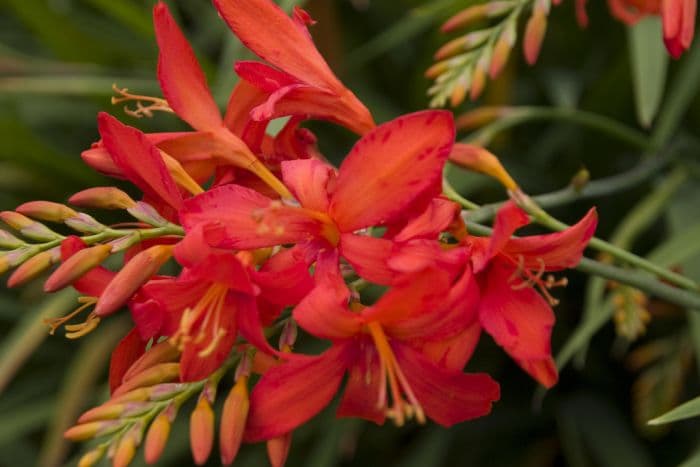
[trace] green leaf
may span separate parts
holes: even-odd
[[[649,425],[657,425],[669,423],[694,417],[700,416],[700,396],[693,399],[656,418],[648,421]]]
[[[642,19],[636,25],[628,27],[628,37],[633,81],[638,118],[641,125],[648,128],[651,124],[659,109],[665,87],[666,75],[668,64],[668,54],[661,40],[662,34],[661,20],[657,17]]]

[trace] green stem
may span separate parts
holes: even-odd
[[[568,122],[602,132],[612,137],[644,150],[650,148],[650,139],[643,133],[608,117],[582,110],[570,108],[531,107],[515,107],[505,115],[466,138],[466,142],[485,146],[489,145],[498,134],[510,128],[529,122],[555,120]]]
[[[689,291],[679,289],[658,281],[646,274],[637,271],[633,271],[606,264],[583,257],[576,269],[586,273],[599,276],[640,289],[648,293],[680,306],[698,310],[700,306],[700,294]],[[467,222],[468,229],[473,233],[481,235],[491,235],[493,231],[491,228],[471,222]]]
[[[446,197],[451,200],[457,203],[466,209],[471,210],[478,210],[482,208],[478,204],[474,203],[460,195],[449,182],[446,177],[443,177],[443,192]]]

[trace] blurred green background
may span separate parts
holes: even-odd
[[[692,312],[652,299],[646,307],[611,306],[612,295],[629,297],[630,289],[613,289],[572,270],[568,287],[560,293],[552,351],[556,354],[566,345],[579,354],[562,372],[560,384],[545,395],[486,335],[467,369],[488,371],[502,384],[502,398],[489,417],[446,430],[436,426],[380,427],[354,420],[335,420],[331,409],[296,432],[288,465],[293,466],[588,466],[632,467],[651,466],[700,465],[698,424],[692,420],[653,430],[643,422],[698,394],[699,326]],[[642,144],[634,145],[565,118],[543,118],[501,131],[489,145],[528,193],[540,194],[564,187],[583,166],[594,180],[624,172],[671,151],[670,161],[658,164],[632,187],[611,196],[590,198],[551,210],[564,221],[573,222],[595,203],[602,218],[597,236],[615,239],[640,255],[656,254],[656,259],[699,279],[700,205],[697,86],[700,82],[700,49],[669,65],[666,79],[656,86],[664,92],[655,122],[646,130],[637,123],[639,100],[631,81],[635,72],[626,27],[610,18],[604,2],[589,2],[590,27],[579,29],[571,0],[552,10],[540,60],[533,68],[524,64],[519,41],[502,76],[490,84],[479,102],[462,105],[455,114],[484,105],[521,105],[583,110],[613,119],[637,132]],[[79,153],[97,139],[96,114],[103,109],[148,132],[185,128],[174,116],[163,114],[137,121],[109,103],[112,83],[141,94],[159,95],[155,74],[157,54],[150,18],[151,0],[0,0],[0,208],[6,210],[32,198],[64,202],[70,194],[86,187],[111,183],[82,164]],[[74,466],[81,447],[62,442],[61,434],[83,410],[107,398],[106,369],[112,347],[129,328],[126,317],[108,320],[94,333],[76,342],[49,335],[42,319],[70,310],[76,298],[69,291],[45,298],[39,281],[21,289],[0,292],[0,466]],[[447,40],[437,27],[452,14],[474,2],[467,0],[311,0],[302,2],[319,22],[312,30],[320,49],[338,75],[370,108],[379,122],[428,106],[428,81],[423,76],[435,50]],[[236,59],[251,58],[206,0],[173,0],[168,1],[201,59],[216,98],[223,106],[236,79],[231,68]],[[460,193],[479,203],[503,199],[500,188],[482,177],[452,171],[451,178]],[[321,150],[332,160],[340,160],[354,141],[353,135],[323,122],[308,125],[318,134]],[[161,465],[190,465],[187,437],[187,410],[182,411]],[[264,445],[244,447],[235,465],[265,466]],[[615,312],[628,331],[616,332],[609,318]],[[645,335],[637,337],[644,325],[645,308],[652,316]]]

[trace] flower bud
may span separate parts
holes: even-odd
[[[290,449],[292,438],[292,431],[285,434],[267,441],[267,448],[268,458],[272,467],[283,467],[286,462]]]
[[[32,220],[22,214],[12,211],[4,211],[0,213],[0,219],[9,226],[18,231],[24,236],[30,239],[38,241],[51,241],[60,238],[58,234],[52,231],[42,224]]]
[[[470,100],[476,100],[481,94],[485,86],[486,80],[486,75],[485,66],[480,59],[475,68],[472,78],[470,93]]]
[[[176,361],[180,354],[180,352],[175,345],[174,347],[169,341],[166,340],[153,346],[133,363],[126,372],[123,377],[123,381],[127,381],[131,379],[136,375],[156,365]]]
[[[517,184],[512,178],[501,164],[497,157],[484,148],[474,145],[458,143],[454,145],[449,157],[450,162],[466,169],[482,173],[497,179],[507,190],[514,190],[518,188]]]
[[[484,43],[490,34],[490,30],[477,30],[469,33],[452,40],[443,45],[434,55],[434,60],[442,60],[460,53],[465,52]]]
[[[250,404],[249,399],[247,383],[248,378],[244,376],[238,379],[236,383],[225,400],[223,408],[219,434],[219,441],[222,464],[229,465],[234,461],[240,447],[247,419]]]
[[[132,378],[125,382],[114,391],[113,396],[119,396],[135,389],[173,381],[179,377],[180,367],[179,363],[163,363],[150,368],[136,375]]]
[[[506,28],[498,38],[494,47],[489,68],[489,75],[493,80],[501,72],[507,62],[511,50],[515,42],[516,38],[515,22],[509,22],[506,26]]]
[[[62,263],[51,275],[46,281],[44,285],[44,291],[50,293],[64,288],[79,279],[91,270],[98,266],[112,254],[112,248],[110,245],[98,245],[78,251]]]
[[[79,232],[89,234],[95,234],[104,231],[106,227],[89,215],[84,213],[78,213],[77,215],[65,220],[65,225]]]
[[[83,424],[79,424],[70,428],[64,432],[64,438],[74,441],[82,441],[113,433],[122,427],[122,423],[117,420],[110,420],[108,421],[101,421],[91,422]]]
[[[140,201],[128,209],[127,210],[133,217],[152,226],[157,227],[166,225],[169,222],[161,216],[154,207],[144,202]]]
[[[76,193],[69,199],[69,203],[78,206],[83,207],[105,209],[116,209],[121,210],[133,207],[136,203],[127,193],[115,187],[94,187]]]
[[[467,112],[456,118],[455,123],[456,127],[461,130],[472,130],[483,126],[492,122],[500,117],[510,114],[514,110],[510,107],[504,106],[483,106]]]
[[[78,467],[92,467],[98,463],[104,456],[106,449],[105,447],[98,447],[88,452],[82,456],[78,463]]]
[[[19,248],[25,245],[25,242],[17,238],[13,235],[3,230],[0,230],[0,248],[5,249],[14,249]]]
[[[122,438],[117,446],[112,462],[112,467],[127,467],[133,459],[135,455],[137,445],[137,441],[131,433],[127,433]]]
[[[171,428],[171,420],[166,409],[157,416],[151,425],[147,433],[145,441],[144,452],[145,461],[149,464],[154,464],[160,457],[168,440]]]
[[[537,61],[546,30],[547,24],[547,17],[544,11],[539,8],[535,8],[526,26],[523,43],[524,53],[526,60],[529,65],[533,65]]]
[[[450,32],[459,28],[465,27],[475,22],[480,20],[504,15],[511,10],[515,6],[515,2],[509,1],[491,1],[472,6],[461,11],[446,21],[441,28],[441,32]]]
[[[213,446],[214,432],[214,414],[210,404],[206,397],[200,397],[198,403],[190,418],[190,443],[194,461],[198,465],[203,465],[207,460],[211,452]]]
[[[86,164],[102,174],[112,178],[124,179],[126,178],[124,173],[114,162],[111,156],[103,146],[95,145],[90,149],[86,150],[81,153],[81,157]]]
[[[123,306],[140,287],[151,278],[172,255],[173,245],[156,245],[135,255],[115,276],[109,283],[100,297],[95,307],[94,313],[99,316],[105,316],[113,313]]]
[[[10,277],[7,282],[7,287],[12,288],[24,284],[32,280],[54,264],[60,261],[60,248],[56,247],[40,253],[30,258],[18,267]]]
[[[16,211],[24,215],[38,220],[62,223],[66,219],[77,215],[78,213],[69,207],[62,204],[46,201],[32,201],[23,204],[16,208]]]

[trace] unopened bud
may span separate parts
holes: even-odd
[[[464,100],[466,96],[470,84],[468,75],[462,75],[457,81],[454,86],[452,90],[450,97],[450,104],[452,107],[456,107],[461,104]]]
[[[124,179],[126,178],[124,173],[114,162],[112,158],[103,146],[96,146],[81,153],[81,157],[86,164],[101,173],[112,178]]]
[[[292,431],[285,434],[267,441],[267,450],[268,458],[272,467],[283,467],[286,462],[290,449],[292,438]]]
[[[152,408],[152,404],[143,402],[128,402],[126,403],[107,403],[89,410],[82,414],[78,420],[79,423],[85,423],[102,420],[111,420],[123,417],[133,417],[144,413]]]
[[[236,383],[225,400],[223,408],[219,434],[219,440],[222,465],[230,465],[234,461],[240,447],[247,419],[250,404],[247,383],[248,378],[244,376],[238,379]]]
[[[65,225],[79,232],[89,234],[95,234],[103,231],[107,228],[89,215],[84,213],[78,213],[77,215],[65,220]]]
[[[171,420],[166,409],[157,416],[151,425],[146,436],[144,450],[144,455],[146,463],[153,464],[159,459],[166,445],[171,429]]]
[[[177,347],[172,345],[169,341],[166,340],[153,346],[131,365],[123,377],[124,382],[128,381],[136,375],[156,365],[176,361],[180,354],[180,352]]]
[[[493,79],[499,75],[507,62],[511,50],[515,42],[516,36],[516,26],[515,22],[509,22],[505,29],[499,37],[494,47],[489,68],[489,76]]]
[[[485,67],[481,65],[481,59],[477,64],[473,73],[470,91],[470,100],[476,100],[481,94],[485,86],[486,80],[486,74]]]
[[[144,202],[140,201],[128,209],[127,210],[133,217],[152,226],[157,227],[166,225],[169,222],[161,216],[154,207]]]
[[[451,60],[444,60],[434,64],[426,70],[424,76],[429,79],[435,79],[447,71],[451,68]]]
[[[122,423],[117,420],[110,420],[108,421],[99,421],[76,425],[70,428],[64,432],[64,438],[74,441],[82,441],[113,433],[122,427]]]
[[[133,207],[136,203],[127,193],[115,187],[94,187],[76,193],[68,200],[72,205],[83,207],[105,209],[116,209],[121,210]]]
[[[117,446],[112,462],[112,467],[127,467],[133,459],[135,455],[137,445],[137,441],[131,433],[128,433],[122,437]]]
[[[166,166],[176,184],[182,187],[190,193],[194,195],[200,194],[204,192],[203,188],[185,171],[180,162],[175,159],[163,151],[160,151],[161,155]]]
[[[435,53],[434,58],[436,60],[441,60],[458,54],[467,51],[484,43],[491,33],[487,30],[478,30],[464,35],[450,41],[445,44]]]
[[[0,213],[0,219],[12,228],[20,232],[23,236],[36,241],[51,241],[60,238],[58,234],[52,231],[42,224],[35,221],[19,213],[12,211],[4,211]]]
[[[465,27],[479,20],[500,16],[509,12],[516,5],[511,1],[491,1],[469,7],[461,11],[446,21],[441,28],[441,32],[449,32],[459,28]]]
[[[40,253],[30,258],[18,267],[10,277],[7,282],[7,287],[12,288],[27,283],[35,278],[54,264],[60,261],[60,248],[56,247]]]
[[[285,323],[280,335],[279,342],[279,349],[289,348],[293,348],[297,338],[298,332],[297,326],[295,322],[291,318]]]
[[[585,168],[581,168],[575,175],[571,180],[570,184],[576,192],[581,192],[590,181],[590,172]]]
[[[0,230],[0,248],[5,249],[14,249],[19,248],[25,245],[25,242],[17,238],[13,235],[3,230]]]
[[[106,447],[98,447],[83,455],[80,459],[78,463],[78,467],[92,467],[96,465],[105,455]]]
[[[65,205],[47,201],[32,201],[23,204],[16,208],[16,211],[24,215],[38,220],[62,223],[66,219],[77,215],[77,212]]]
[[[46,281],[44,285],[44,291],[49,293],[62,289],[71,284],[99,265],[112,254],[112,247],[109,245],[97,245],[79,251],[62,263],[51,275]]]
[[[196,407],[192,413],[190,419],[190,443],[194,461],[198,465],[203,465],[207,460],[211,452],[213,446],[214,432],[214,414],[210,404],[206,397],[200,397]]]
[[[532,15],[528,21],[525,31],[523,43],[524,53],[526,60],[529,65],[533,65],[537,60],[545,34],[547,25],[547,17],[543,9],[535,8]]]
[[[513,111],[512,107],[500,106],[483,106],[467,112],[456,118],[455,124],[458,129],[467,131],[479,128],[494,121],[499,118],[507,115]]]
[[[474,145],[458,143],[454,145],[449,157],[450,162],[466,169],[482,173],[492,177],[499,181],[509,191],[519,188],[517,184],[508,173],[494,154],[479,146]]]
[[[132,378],[124,383],[115,390],[113,396],[119,396],[135,389],[170,382],[175,380],[179,377],[180,367],[179,363],[167,363],[154,366],[136,375]]]
[[[100,297],[95,307],[94,313],[99,316],[105,316],[113,313],[126,303],[137,290],[153,276],[172,255],[173,245],[156,245],[135,255],[115,276],[109,283]]]

